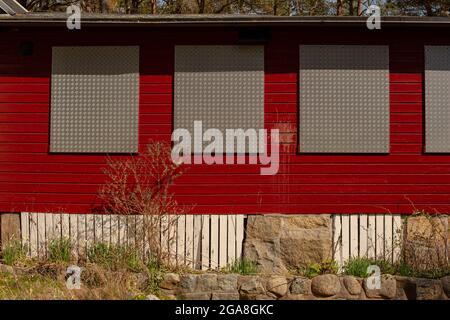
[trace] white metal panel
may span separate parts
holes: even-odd
[[[389,46],[333,45],[301,45],[300,49],[299,98],[299,148],[302,153],[320,152],[335,153],[389,153]]]
[[[450,152],[450,58],[450,46],[425,46],[425,148],[426,152],[436,153],[443,152]]]
[[[50,145],[50,152],[138,152],[138,110],[139,88],[139,46],[83,46],[81,47],[53,47],[52,56]]]
[[[259,129],[264,129],[264,46],[241,46],[237,45],[217,46],[202,46],[175,46],[174,104],[174,128],[184,128],[193,133],[194,120],[202,121],[203,132],[212,127],[221,130],[238,128],[245,130],[252,128]],[[256,144],[249,147],[257,147]]]

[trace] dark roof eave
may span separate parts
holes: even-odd
[[[82,14],[81,19],[82,26],[99,27],[125,26],[129,27],[152,26],[234,26],[333,26],[358,27],[365,26],[367,17],[338,17],[334,16],[322,17],[305,17],[301,16],[285,17],[276,16],[238,15],[124,15],[120,14],[116,15]],[[67,14],[51,13],[32,13],[12,16],[4,15],[0,15],[0,25],[9,26],[66,26]],[[382,17],[382,27],[410,27],[414,26],[427,27],[450,27],[450,18],[444,17]]]

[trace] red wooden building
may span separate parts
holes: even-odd
[[[368,30],[364,18],[348,18],[224,16],[81,16],[81,30],[69,30],[66,26],[66,15],[46,14],[27,14],[12,17],[0,15],[0,212],[90,212],[97,202],[97,189],[105,180],[102,170],[106,162],[106,156],[123,157],[142,150],[150,139],[170,141],[174,128],[203,116],[210,127],[225,126],[235,123],[280,131],[280,166],[276,175],[260,175],[260,164],[213,165],[192,164],[172,189],[179,203],[195,204],[194,213],[412,213],[413,207],[446,213],[450,211],[450,25],[449,18],[382,18],[380,30]],[[199,107],[212,104],[211,110]],[[79,96],[81,103],[72,102]]]

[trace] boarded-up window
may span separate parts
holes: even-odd
[[[325,45],[301,45],[300,50],[300,76],[299,90],[300,94],[299,119],[299,152],[312,153],[387,153],[389,149],[389,52],[387,46]]]
[[[225,134],[225,129],[264,129],[264,50],[262,46],[177,46],[175,50],[174,127],[188,129],[193,137],[194,121],[202,121],[203,131],[212,128],[219,129]]]
[[[138,110],[139,88],[139,48],[135,46],[121,47],[93,47],[53,47],[52,62],[51,113],[50,152],[57,152],[124,153],[138,152]]]
[[[426,152],[432,152],[436,153],[443,152],[450,153],[450,46],[425,46],[425,128],[426,132],[425,137],[425,148]]]

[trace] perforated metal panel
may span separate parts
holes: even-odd
[[[389,54],[387,46],[362,46],[310,45],[300,46],[300,71],[299,142],[300,152],[309,153],[385,153],[389,152]]]
[[[50,152],[132,153],[138,151],[138,110],[139,88],[139,47],[135,46],[113,47],[53,47],[52,65],[51,108]]]
[[[425,147],[426,152],[431,152],[435,153],[444,152],[450,152],[450,46],[426,46],[425,49],[425,139],[426,146]]]
[[[193,123],[197,120],[202,121],[204,131],[210,128],[216,128],[225,133],[225,129],[247,129],[251,128],[264,129],[264,50],[262,46],[176,46],[175,51],[175,75],[174,124],[175,128],[187,128],[193,135]]]

